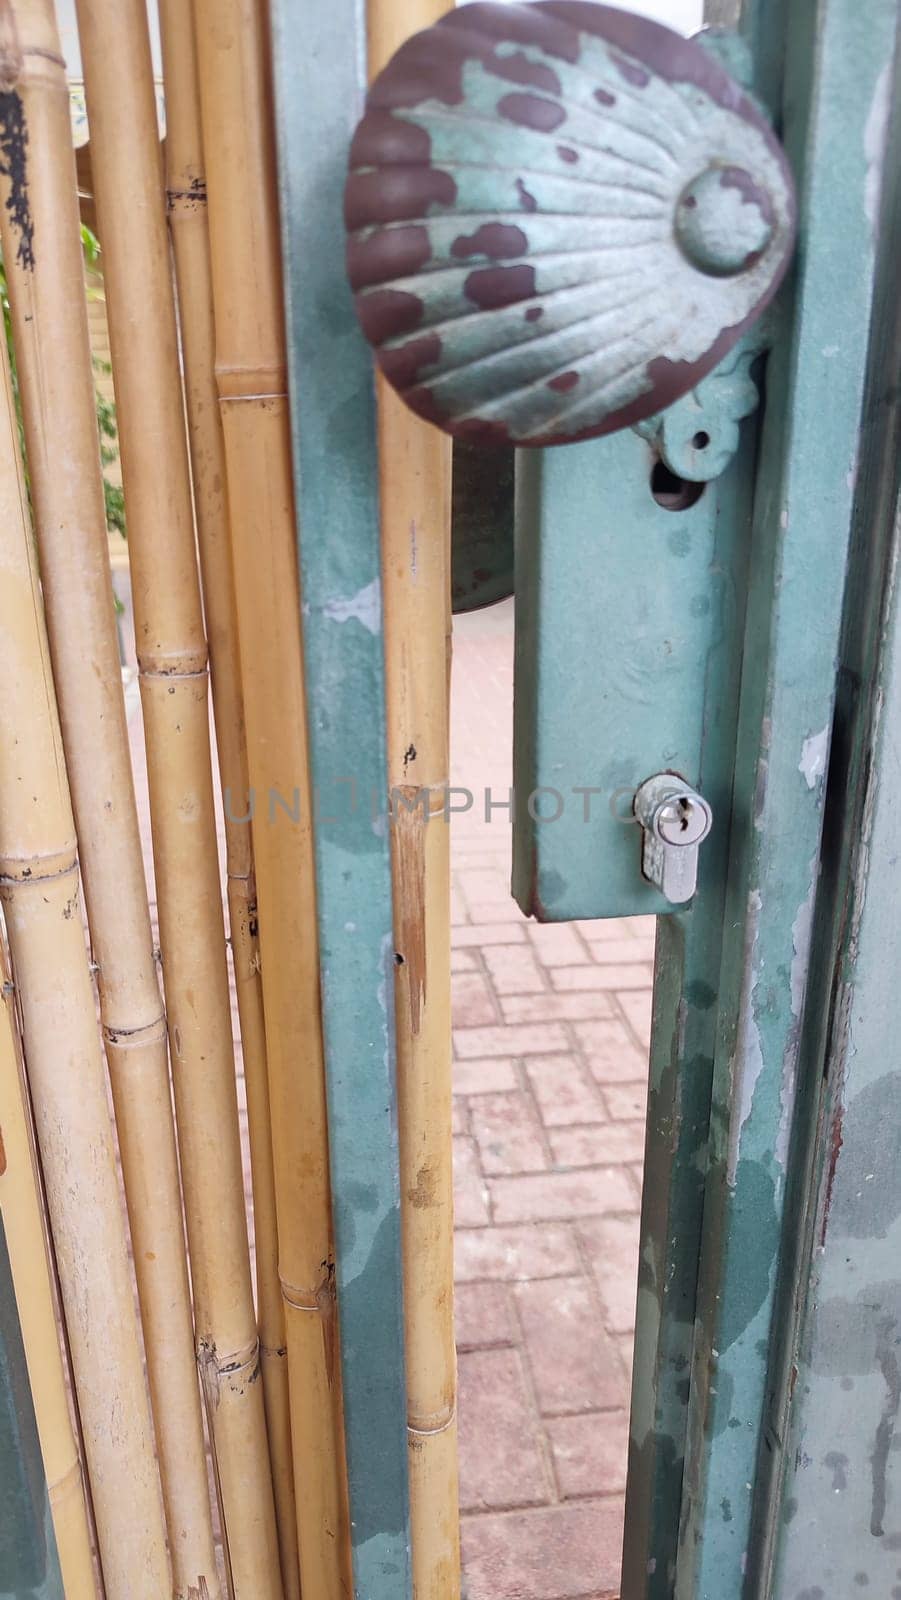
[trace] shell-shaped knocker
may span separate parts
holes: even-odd
[[[534,446],[567,443],[628,427],[679,399],[720,361],[773,297],[790,259],[795,229],[794,190],[784,153],[760,111],[705,48],[645,19],[585,0],[540,0],[533,4],[471,3],[406,42],[374,83],[352,145],[347,186],[348,271],[362,327],[385,375],[413,410],[452,434],[480,442]]]

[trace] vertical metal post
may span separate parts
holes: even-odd
[[[402,1600],[411,1594],[404,1351],[393,1005],[393,933],[386,753],[376,421],[372,359],[357,327],[344,270],[343,192],[349,146],[365,90],[366,41],[363,0],[276,0],[273,10],[280,188],[310,744],[317,814],[314,818],[322,994],[346,1441],[355,1591],[360,1600]]]
[[[901,710],[901,619],[897,578],[901,538],[901,312],[897,291],[897,263],[901,240],[901,120],[898,97],[901,58],[896,54],[887,87],[894,120],[885,152],[869,387],[862,418],[861,447],[824,828],[821,911],[813,936],[811,978],[786,1209],[791,1221],[785,1241],[761,1451],[748,1577],[750,1591],[789,1600],[799,1593],[892,1594],[901,1576],[901,1505],[894,1462],[901,1397],[901,1300],[898,1281],[901,1229],[897,1154],[901,1113],[901,1074],[897,1072],[898,996],[894,975],[901,902],[897,840],[901,777],[896,736]]]
[[[724,935],[721,991],[699,1295],[689,1410],[689,1441],[676,1600],[735,1600],[749,1593],[745,1577],[753,1555],[752,1494],[762,1433],[778,1265],[786,1221],[786,1179],[805,1023],[812,929],[820,895],[821,835],[847,565],[858,487],[859,440],[876,267],[876,226],[886,134],[889,83],[899,21],[895,0],[876,0],[863,10],[854,0],[821,0],[788,11],[784,137],[800,186],[801,232],[791,325],[769,359],[767,408],[758,473],[735,786],[736,803]]]
[[[19,1322],[5,1233],[0,1219],[0,1596],[16,1600],[65,1600]]]

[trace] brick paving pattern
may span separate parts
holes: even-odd
[[[509,893],[511,829],[503,809],[485,818],[484,793],[505,800],[512,780],[512,610],[506,605],[456,620],[452,697],[452,784],[473,793],[473,807],[454,816],[452,827],[453,1008],[457,1311],[460,1395],[461,1509],[466,1600],[605,1600],[619,1593],[654,937],[653,918],[540,926],[522,917]]]
[[[473,791],[473,807],[452,820],[454,1122],[461,1494],[465,1600],[610,1600],[619,1590],[654,936],[652,918],[541,927],[521,916],[509,893],[511,829],[503,809],[485,820],[484,791],[505,800],[512,781],[512,606],[504,605],[456,621],[452,696],[452,784]],[[149,884],[153,883],[140,712],[134,684],[129,694],[129,720]],[[251,1247],[253,1239],[244,1085],[234,996],[233,1013]]]

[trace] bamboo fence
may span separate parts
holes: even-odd
[[[206,648],[196,561],[191,493],[149,39],[143,0],[78,0],[77,7],[91,136],[92,167],[102,247],[130,549],[136,633],[145,729],[160,933],[195,1312],[195,1335],[224,1523],[226,1557],[234,1593],[252,1600],[275,1600],[281,1591],[278,1548],[249,1259],[211,766]]]
[[[0,1103],[3,1107],[2,1146],[0,1153],[0,1211],[10,1262],[66,1600],[94,1600],[95,1582],[91,1539],[82,1462],[72,1426],[57,1325],[55,1299],[44,1224],[43,1201],[21,1057],[20,1042],[6,953],[0,938],[0,985],[3,991],[0,1012]]]
[[[316,928],[313,840],[267,21],[265,0],[159,0],[168,125],[163,173],[145,0],[77,0],[126,507],[165,1003],[160,994],[132,777],[112,599],[66,78],[52,0],[9,0],[0,7],[0,82],[6,103],[0,209],[36,535],[33,550],[8,371],[0,432],[0,625],[9,641],[0,687],[0,900],[3,904],[104,1580],[108,1600],[224,1600],[213,1544],[201,1394],[220,1509],[228,1595],[247,1600],[349,1600],[352,1590]],[[414,1600],[458,1600],[460,1593],[453,1304],[448,759],[451,447],[379,382],[379,455],[396,963],[397,1058]],[[94,1594],[90,1518],[66,1392],[12,1004],[5,985],[0,1027],[0,1090],[5,1102],[0,1190],[68,1600]],[[210,736],[210,680],[223,808],[229,929],[244,1060],[256,1251],[256,1306],[247,1231]],[[448,0],[367,0],[370,68],[374,75],[410,33],[439,19]],[[97,1019],[79,902],[75,828],[112,1087],[151,1394],[147,1406]]]
[[[383,606],[385,621],[389,784],[392,791],[392,846],[396,949],[404,959],[396,965],[396,1033],[404,1275],[413,1584],[415,1600],[451,1600],[460,1593],[455,1347],[453,1305],[453,1219],[450,976],[450,831],[444,819],[449,767],[448,713],[451,463],[450,440],[410,413],[387,383],[378,381]],[[448,8],[447,0],[368,0],[369,71],[374,77],[410,34],[435,23]]]
[[[284,1313],[278,1274],[278,1241],[265,1029],[251,829],[247,815],[250,799],[224,447],[215,376],[215,341],[207,199],[193,15],[183,0],[160,0],[160,17],[166,97],[166,167],[167,205],[175,265],[194,498],[224,820],[230,939],[241,1034],[252,1172],[257,1308],[263,1385],[284,1588],[287,1600],[300,1596]]]
[[[259,902],[262,977],[267,1028],[280,1264],[288,1352],[300,1570],[304,1600],[335,1600],[350,1592],[348,1532],[341,1444],[340,1400],[310,815],[277,205],[275,194],[268,47],[263,9],[252,0],[195,0],[212,250],[217,379],[226,450],[250,778],[256,798],[253,838]]]
[[[0,684],[0,724],[4,737],[4,758],[0,765],[0,889],[23,1024],[23,1037],[98,1529],[103,1577],[109,1600],[158,1600],[170,1591],[169,1566],[149,1410],[146,1396],[106,1093],[105,1074],[81,914],[74,829],[35,562],[5,343],[0,341],[3,399],[0,414],[0,631],[5,643]]]
[[[31,489],[52,661],[72,796],[126,1192],[176,1596],[185,1600],[205,1582],[211,1600],[219,1597],[196,1366],[165,1025],[156,969],[129,752],[110,577],[68,92],[52,0],[14,0],[13,11],[24,61],[20,88],[27,145],[30,249],[23,251],[10,167],[0,183],[0,233],[7,270]]]

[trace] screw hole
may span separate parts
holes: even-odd
[[[694,449],[701,451],[706,449],[710,443],[710,437],[708,433],[704,431],[699,431],[693,436],[692,443]]]
[[[658,460],[653,467],[650,480],[650,489],[655,502],[663,509],[673,512],[681,512],[691,508],[697,504],[704,492],[706,485],[681,478],[671,471],[662,460]]]

